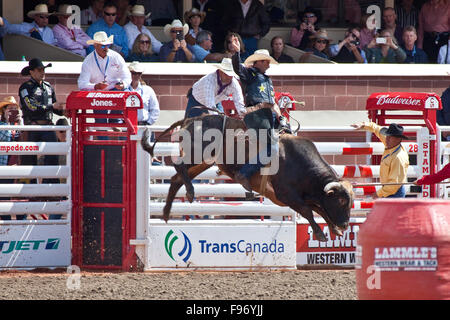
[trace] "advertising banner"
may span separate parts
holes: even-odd
[[[281,268],[295,268],[295,224],[291,222],[276,221],[278,222],[261,221],[245,224],[234,224],[227,222],[214,224],[197,221],[162,224],[150,224],[150,243],[148,255],[148,265],[152,268],[218,268],[231,269],[267,267]]]
[[[360,226],[365,220],[365,218],[351,218],[349,226],[342,236],[337,236],[333,234],[323,219],[316,219],[318,224],[328,239],[325,243],[316,240],[311,227],[306,220],[299,220],[297,227],[297,249],[296,258],[297,266],[323,266],[330,265],[348,267],[355,266],[355,255],[357,243],[357,239]]]
[[[65,267],[71,265],[71,232],[69,224],[27,224],[21,225],[17,224],[13,225],[3,224],[0,227],[0,268],[16,268],[39,267]]]

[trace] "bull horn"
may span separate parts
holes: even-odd
[[[331,190],[335,188],[339,188],[341,187],[341,183],[334,181],[329,183],[324,187],[323,191],[328,194],[332,194],[334,191]]]

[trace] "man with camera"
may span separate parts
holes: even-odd
[[[330,53],[333,61],[340,63],[367,63],[365,52],[359,48],[360,42],[360,27],[350,27],[345,34],[345,39],[339,43],[334,45],[330,46]]]
[[[186,24],[183,25],[181,21],[177,19],[174,19],[171,24],[164,25],[164,32],[167,37],[171,38],[171,41],[164,43],[160,50],[160,54],[159,54],[161,62],[192,62],[194,57],[187,44],[184,37],[189,32],[189,26]]]

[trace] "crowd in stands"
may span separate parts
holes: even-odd
[[[296,1],[267,1],[263,4],[257,0],[193,0],[191,10],[178,15],[173,0],[117,0],[113,1],[90,0],[89,5],[81,6],[81,23],[86,32],[73,23],[73,7],[69,4],[58,4],[64,1],[51,0],[39,3],[26,13],[27,18],[32,20],[17,24],[10,23],[5,17],[0,17],[0,38],[7,34],[23,34],[62,48],[84,57],[95,49],[86,43],[97,31],[104,31],[109,36],[114,35],[114,42],[111,49],[119,53],[126,61],[157,62],[219,62],[225,57],[231,57],[228,39],[233,35],[238,35],[241,42],[241,56],[243,60],[258,49],[259,40],[268,34],[272,23],[280,21],[288,14],[296,16],[297,23],[291,30],[288,40],[278,35],[271,39],[271,52],[277,61],[284,63],[317,61],[312,56],[340,63],[448,63],[450,59],[448,52],[450,21],[450,0],[429,0],[425,1],[397,0],[395,9],[390,7],[382,8],[381,21],[376,21],[376,15],[364,14],[363,3],[368,1],[343,0],[343,18],[347,26],[344,39],[330,39],[325,26],[338,21],[339,1],[319,0],[306,2],[316,6],[308,6],[300,12],[287,12],[283,4]],[[286,44],[305,52],[297,62],[284,52]],[[159,39],[149,30],[149,26],[163,26],[166,39]],[[0,47],[0,60],[4,58]]]

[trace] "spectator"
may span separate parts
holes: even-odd
[[[199,32],[198,36],[197,34],[196,44],[190,48],[194,56],[194,62],[221,62],[223,58],[228,57],[230,59],[231,55],[223,53],[211,53],[212,45],[212,33],[208,31],[204,30]]]
[[[441,99],[442,105],[442,109],[436,111],[437,123],[441,126],[450,126],[450,85],[442,94]],[[450,141],[450,132],[443,132],[442,135],[444,139]]]
[[[397,44],[401,45],[402,47],[403,43],[402,37],[403,33],[402,27],[398,24],[396,22],[397,16],[394,9],[391,7],[387,7],[385,8],[384,8],[382,17],[384,25],[384,30],[385,30],[389,31],[390,35],[394,37]]]
[[[163,26],[170,23],[177,18],[177,14],[172,0],[137,0],[137,4],[145,5],[144,6],[146,10],[152,13],[151,20],[151,25],[156,26]]]
[[[292,57],[288,55],[283,53],[285,46],[283,38],[279,36],[276,36],[272,38],[271,43],[272,54],[270,55],[279,63],[294,63],[294,61]]]
[[[361,14],[361,8],[357,0],[345,0],[343,5],[344,7],[344,19],[347,24],[357,24],[360,22]],[[338,21],[339,1],[333,0],[324,0],[322,4],[323,10],[323,16],[324,20],[330,23],[337,23]]]
[[[235,32],[240,34],[247,50],[249,55],[253,54],[258,47],[258,41],[268,33],[270,29],[270,19],[262,3],[257,0],[230,0],[226,8],[224,15],[223,25],[230,31]]]
[[[206,15],[205,12],[201,12],[196,8],[192,8],[191,10],[187,11],[184,15],[184,21],[189,24],[190,28],[188,33],[186,36],[186,42],[190,45],[192,46],[196,44],[196,38],[199,32],[203,30],[200,26],[200,25],[204,20]]]
[[[155,93],[153,89],[145,83],[142,79],[142,75],[144,71],[144,66],[138,62],[135,61],[130,64],[128,68],[131,73],[132,80],[130,85],[127,90],[131,91],[138,92],[142,99],[144,104],[143,108],[138,110],[138,125],[150,125],[154,124],[157,120],[160,114],[159,103]]]
[[[422,7],[419,13],[419,22],[417,48],[418,47],[422,49],[427,53],[428,58],[431,63],[436,63],[440,47],[446,44],[448,40],[448,36],[450,29],[449,21],[450,13],[450,1],[446,0],[428,0]]]
[[[20,34],[28,36],[42,41],[48,44],[52,45],[56,45],[56,40],[53,33],[52,29],[48,26],[48,22],[49,16],[53,14],[48,12],[48,8],[46,4],[40,4],[35,7],[35,9],[27,13],[27,16],[35,20],[32,23],[24,22],[20,24],[10,24],[4,17],[3,19],[5,26],[7,34]]]
[[[418,16],[419,12],[414,5],[414,0],[402,0],[400,4],[401,5],[397,5],[395,11],[396,11],[397,21],[398,25],[403,29],[408,26],[413,26],[417,29],[418,21]]]
[[[205,17],[203,21],[199,26],[204,30],[208,30],[212,32],[213,36],[213,48],[212,52],[223,52],[227,48],[222,46],[226,35],[225,26],[221,23],[227,2],[220,0],[198,0],[193,2],[193,7],[198,9],[201,12],[205,12]]]
[[[304,50],[307,48],[310,39],[309,37],[315,34],[319,28],[317,25],[319,21],[319,11],[311,7],[307,7],[301,16],[301,19],[298,26],[293,28],[290,35],[290,41],[291,45],[299,49]]]
[[[247,51],[245,49],[245,45],[242,40],[242,39],[238,33],[232,32],[230,32],[226,35],[224,45],[225,50],[224,53],[229,55],[232,56],[236,53],[233,44],[232,46],[232,41],[233,37],[236,37],[240,43],[240,56],[242,64],[249,55]]]
[[[376,36],[376,15],[374,14],[368,15],[370,14],[366,14],[361,17],[360,26],[360,43],[358,47],[362,49],[364,49]]]
[[[2,17],[0,17],[0,40],[6,33],[6,28],[4,27],[4,23]],[[1,39],[0,41],[0,61],[3,61],[5,59],[4,54],[2,50],[1,43]]]
[[[53,112],[61,116],[65,114],[65,103],[60,103],[56,101],[56,95],[55,91],[49,82],[45,81],[45,68],[51,67],[51,63],[45,66],[40,59],[35,58],[30,60],[28,66],[21,70],[21,76],[30,76],[30,79],[23,83],[19,89],[20,103],[23,114],[24,125],[53,125]],[[26,140],[34,142],[56,142],[56,135],[54,131],[29,131]],[[25,155],[21,157],[21,165],[37,165],[37,155]],[[58,165],[58,155],[44,155],[44,165]],[[58,179],[43,179],[43,183],[54,183]]]
[[[13,96],[9,96],[0,101],[0,125],[12,125],[21,122],[21,112],[16,100]],[[12,130],[0,130],[0,142],[10,142],[17,139],[19,135],[18,131],[13,132]],[[6,154],[4,155],[0,155],[0,166],[5,166],[10,164],[10,156]],[[15,181],[12,179],[0,179],[0,184],[9,184]],[[11,220],[11,215],[0,215],[0,220]],[[25,219],[25,215],[17,215],[16,218],[17,220],[21,220]],[[9,200],[9,198],[0,198],[2,200]]]
[[[131,50],[137,36],[142,33],[146,34],[151,40],[152,49],[155,53],[159,54],[162,43],[157,39],[155,37],[149,29],[144,26],[145,19],[149,17],[152,14],[150,13],[145,14],[145,8],[141,5],[134,5],[131,10],[129,14],[130,20],[124,27],[128,40],[128,48]]]
[[[119,25],[115,21],[117,13],[117,8],[115,4],[111,2],[108,2],[104,4],[103,18],[99,20],[94,23],[88,28],[87,33],[89,37],[93,38],[94,34],[100,31],[104,31],[109,36],[114,35],[114,43],[111,47],[111,49],[119,53],[124,57],[128,56],[129,51],[128,46],[128,41],[126,33],[124,29]],[[86,49],[88,54],[95,50],[93,46],[90,46]]]
[[[385,148],[380,165],[380,182],[382,183],[400,183],[399,184],[407,182],[407,171],[409,164],[409,159],[408,154],[401,143],[403,139],[410,139],[403,135],[403,127],[394,123],[390,124],[389,128],[383,128],[372,122],[368,123],[357,124],[351,125],[358,130],[361,129],[374,133],[383,143]],[[406,191],[403,185],[385,185],[376,192],[372,194],[372,198],[405,198]]]
[[[338,44],[332,45],[330,47],[330,54],[333,61],[340,63],[367,63],[365,52],[359,48],[360,34],[360,27],[349,27],[345,33],[345,39]]]
[[[126,61],[129,62],[137,61],[144,62],[158,62],[159,60],[158,55],[154,54],[152,50],[152,43],[151,38],[146,34],[142,33],[137,36],[135,40],[129,56],[127,57]]]
[[[114,4],[115,3],[117,8],[116,23],[120,25],[120,26],[124,26],[128,21],[128,13],[130,12],[131,8],[130,1],[128,0],[114,0]]]
[[[87,9],[83,9],[81,12],[81,24],[84,25],[90,25],[98,20],[99,20],[103,18],[103,8],[105,1],[106,0],[91,0],[90,5]]]
[[[113,43],[114,35],[108,36],[105,31],[100,31],[94,34],[93,40],[89,40],[88,44],[93,45],[94,51],[87,55],[82,64],[81,71],[78,80],[78,86],[80,90],[123,90],[129,86],[131,81],[131,75],[122,56],[113,50],[109,50],[109,48]]]
[[[329,59],[329,44],[331,40],[328,36],[327,30],[323,29],[311,37],[310,46],[305,50],[306,52],[300,58],[299,62],[303,63],[308,61],[307,60],[312,54],[327,60]]]
[[[60,5],[58,11],[54,14],[57,16],[59,23],[53,27],[53,31],[55,38],[57,41],[56,45],[62,48],[70,51],[74,53],[82,56],[86,56],[86,49],[88,46],[86,42],[90,39],[88,35],[81,29],[77,26],[73,25],[72,23],[68,24],[68,20],[72,14],[73,10],[71,5]]]
[[[164,43],[161,48],[159,56],[161,62],[189,62],[193,61],[193,55],[191,51],[190,51],[184,38],[188,32],[189,28],[187,24],[182,24],[180,20],[176,19],[177,20],[173,20],[171,24],[167,24],[164,28],[164,32],[167,37],[171,38],[171,41]]]
[[[449,53],[450,41],[450,33],[448,36],[447,44],[440,47],[438,55],[437,63],[442,64],[450,64],[450,57]]]
[[[403,63],[406,58],[406,53],[398,45],[393,38],[388,30],[382,30],[380,36],[372,40],[370,44],[366,48],[366,55],[368,63]],[[383,43],[377,43],[382,39]]]
[[[414,26],[408,26],[403,29],[403,39],[404,45],[403,49],[406,54],[406,58],[403,63],[408,63],[423,64],[428,63],[428,58],[425,52],[421,49],[416,47],[417,32]]]
[[[231,94],[237,112],[242,117],[245,113],[244,100],[241,87],[236,78],[236,74],[234,73],[232,63],[230,58],[224,58],[219,65],[215,65],[217,70],[204,76],[196,82],[187,94],[188,100],[185,115],[185,117],[193,117],[205,114],[212,113],[212,111],[197,109],[193,109],[193,107],[200,106],[205,106],[212,109],[216,109],[223,112],[221,101],[226,100]]]

